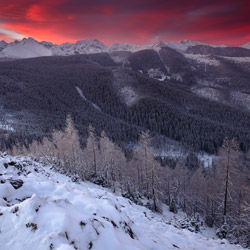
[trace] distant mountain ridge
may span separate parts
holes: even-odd
[[[108,52],[117,51],[134,51],[141,48],[138,45],[122,43],[122,44],[117,43],[111,44],[113,45],[108,46],[96,39],[84,40],[78,41],[75,43],[70,43],[66,42],[59,45],[44,41],[39,42],[32,38],[25,38],[20,41],[15,41],[11,43],[7,43],[4,41],[0,41],[0,58],[28,58],[44,56],[50,56],[54,55],[63,56],[81,54],[88,54]]]
[[[0,41],[0,58],[28,58],[44,56],[51,56],[55,55],[59,56],[63,56],[79,54],[108,53],[116,51],[127,51],[134,52],[147,49],[152,49],[158,51],[163,47],[169,47],[175,50],[183,52],[194,46],[205,46],[213,48],[223,48],[227,46],[221,45],[211,45],[195,41],[185,40],[178,42],[167,42],[161,41],[154,44],[140,46],[140,45],[124,43],[114,43],[108,46],[96,39],[82,40],[72,43],[67,42],[59,45],[44,41],[39,42],[32,38],[25,38],[20,41],[16,41],[9,43],[4,42],[6,41]],[[248,49],[250,48],[250,45],[248,44],[241,46],[241,48]]]

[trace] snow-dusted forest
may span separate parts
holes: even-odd
[[[250,223],[249,168],[250,154],[244,154],[239,150],[239,146],[236,140],[225,139],[223,144],[211,167],[203,167],[194,155],[190,154],[186,160],[179,159],[174,168],[156,159],[151,142],[150,132],[142,132],[137,145],[134,145],[132,154],[126,157],[122,149],[109,139],[104,132],[100,136],[96,136],[94,129],[90,125],[86,143],[84,147],[80,145],[78,133],[70,117],[68,117],[64,131],[54,131],[52,138],[44,138],[42,142],[33,141],[28,148],[24,146],[17,145],[8,153],[15,156],[20,155],[27,156],[53,167],[56,171],[69,176],[74,183],[63,185],[63,190],[56,185],[57,181],[51,180],[50,175],[41,170],[48,180],[53,182],[54,188],[49,184],[41,184],[43,181],[36,177],[39,184],[44,191],[38,187],[34,193],[31,188],[29,195],[16,196],[13,188],[9,185],[1,190],[1,210],[6,211],[16,209],[16,203],[20,202],[20,207],[24,206],[24,197],[29,197],[27,202],[35,202],[34,208],[48,202],[41,199],[46,191],[56,195],[56,204],[62,204],[64,216],[66,209],[73,221],[80,216],[80,212],[71,214],[67,207],[72,205],[73,209],[80,209],[80,204],[71,205],[77,201],[72,196],[72,184],[75,188],[78,182],[86,181],[77,188],[78,192],[83,192],[83,200],[92,196],[90,187],[94,187],[98,190],[109,190],[108,197],[120,197],[111,199],[107,198],[108,204],[113,200],[122,201],[118,206],[117,210],[123,207],[130,211],[123,202],[135,208],[134,212],[144,216],[148,223],[136,227],[134,234],[126,225],[136,225],[136,221],[132,224],[130,215],[126,214],[128,221],[119,222],[109,218],[96,221],[93,217],[91,224],[97,235],[93,237],[94,232],[89,233],[89,249],[100,249],[104,249],[94,243],[94,238],[99,236],[99,229],[104,230],[106,223],[114,230],[117,226],[119,230],[128,231],[129,242],[134,246],[130,248],[128,243],[124,249],[171,249],[175,245],[182,249],[189,249],[185,243],[178,245],[176,241],[162,235],[162,231],[158,228],[163,224],[166,235],[168,230],[163,218],[166,213],[178,216],[183,213],[187,216],[186,220],[178,221],[174,223],[176,227],[183,228],[182,232],[189,235],[188,230],[199,235],[191,237],[199,237],[203,227],[214,231],[214,237],[218,239],[226,239],[233,244],[240,244],[244,247],[249,247]],[[66,222],[58,222],[66,231],[68,227],[70,236],[66,236],[67,241],[73,240],[75,249],[85,249],[82,244],[74,233],[80,231],[80,225],[77,230],[68,217]],[[83,213],[103,209],[98,205],[103,196],[95,193],[96,205],[94,201],[86,202]],[[145,231],[161,231],[160,236],[156,233],[151,240],[151,245],[143,246],[139,235]],[[5,172],[14,168],[18,175],[23,175],[22,165],[9,166],[5,158],[1,158],[6,170],[2,173],[3,183],[7,180]],[[36,167],[31,163],[27,170],[25,170],[25,179],[36,174]],[[122,249],[111,244],[108,235],[105,239],[108,249]],[[212,249],[212,245],[194,245],[194,249]],[[236,246],[220,245],[218,249],[236,249]],[[30,231],[36,231],[34,222],[30,221]],[[19,224],[19,213],[17,210],[15,221]],[[111,236],[116,238],[117,242],[122,243],[118,236]],[[99,188],[85,182],[98,184]],[[10,194],[10,198],[2,196],[6,193]],[[140,243],[133,244],[135,237]],[[154,217],[153,223],[147,213]],[[117,224],[124,225],[123,229]],[[159,218],[163,221],[157,222]],[[22,211],[27,212],[23,207]],[[56,176],[55,171],[52,176]],[[53,200],[52,195],[49,199]],[[49,229],[54,230],[53,226]],[[20,201],[16,201],[17,197]],[[154,237],[158,236],[158,240]]]

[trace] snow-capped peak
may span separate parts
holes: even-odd
[[[140,46],[140,45],[124,43],[114,43],[108,46],[99,41],[98,39],[80,40],[75,43],[71,43],[67,42],[59,45],[44,41],[39,42],[34,39],[30,37],[31,38],[25,38],[20,41],[15,41],[8,44],[2,40],[0,43],[0,57],[19,58],[24,58],[46,56],[56,55],[63,56],[78,54],[83,54],[98,53],[118,51],[128,51],[135,52],[140,50],[151,49],[158,51],[163,47],[167,46],[181,52],[185,52],[188,47],[198,45],[206,45],[216,47],[224,47],[224,45],[219,46],[215,45],[211,45],[196,41],[187,40],[167,42],[161,41],[154,44]],[[250,43],[242,46],[243,47],[250,48]]]
[[[97,39],[93,38],[95,39],[84,40],[80,40],[75,43],[76,46],[95,46],[99,48],[106,48],[107,46],[105,45]]]
[[[24,45],[28,43],[38,43],[38,41],[37,41],[31,37],[27,38],[23,38],[20,42],[20,44]]]
[[[19,41],[15,41],[7,46],[6,48],[2,50],[2,57],[13,58],[28,58],[46,56],[51,56],[52,54],[51,50],[50,50],[32,38],[24,38],[24,39],[18,42]]]
[[[85,53],[92,53],[105,52],[107,50],[107,46],[100,42],[99,40],[95,39],[90,39],[88,40],[81,40],[76,42],[75,45],[76,51],[80,53],[80,55],[83,50],[84,52]]]
[[[160,41],[152,45],[152,48],[157,50],[158,49],[162,49],[160,48],[165,47],[169,44],[168,43],[163,41]]]

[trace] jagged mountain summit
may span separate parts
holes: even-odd
[[[225,47],[223,46],[210,45],[195,41],[185,40],[178,42],[167,42],[161,41],[154,44],[139,46],[139,45],[124,43],[114,43],[108,46],[96,39],[82,40],[78,41],[75,43],[70,43],[66,42],[59,45],[44,41],[43,42],[39,42],[32,38],[25,38],[20,41],[15,41],[9,44],[4,41],[0,41],[0,58],[28,58],[44,56],[50,56],[54,55],[63,56],[79,54],[87,54],[108,52],[119,51],[127,51],[134,52],[147,49],[153,49],[157,51],[164,47],[169,47],[178,51],[184,52],[190,47],[200,45],[204,45],[214,47]]]
[[[28,58],[44,56],[50,56],[52,55],[52,51],[44,46],[44,45],[38,42],[32,38],[27,38],[29,39],[23,39],[22,41],[18,42],[14,42],[7,45],[2,51],[0,56],[2,57],[13,58]]]
[[[87,54],[107,52],[116,51],[132,51],[140,48],[139,46],[131,44],[122,43],[122,44],[117,43],[111,44],[113,45],[108,46],[96,39],[84,40],[78,41],[75,43],[68,43],[68,42],[57,45],[50,42],[42,41],[44,42],[39,42],[31,38],[25,38],[20,41],[15,41],[8,44],[4,41],[0,42],[0,58],[28,58],[44,56],[50,56],[54,55],[63,56],[81,54]]]

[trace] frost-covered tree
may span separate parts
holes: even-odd
[[[143,188],[144,188],[146,193],[149,193],[149,187],[151,179],[150,176],[150,169],[152,169],[154,162],[155,162],[153,153],[153,149],[150,144],[151,142],[151,138],[149,132],[149,131],[145,132],[141,132],[143,133],[141,134],[138,142],[139,146],[137,154],[138,154],[140,161],[140,163],[138,167],[140,167],[141,177],[141,184]]]
[[[104,132],[101,133],[100,144],[100,157],[101,159],[100,164],[101,172],[105,177],[110,186],[112,187],[115,192],[115,186],[119,180],[121,185],[122,181],[123,175],[121,170],[123,170],[123,166],[125,165],[126,161],[124,154],[121,149],[110,140]]]
[[[89,171],[91,175],[96,177],[98,174],[98,170],[100,159],[100,152],[98,146],[97,140],[94,129],[91,124],[90,126],[89,124],[88,134],[89,132],[88,136],[85,151],[84,149],[86,156],[86,161],[88,168]]]
[[[237,139],[228,140],[230,139],[226,138],[225,139],[221,148],[218,155],[219,159],[218,166],[219,171],[218,172],[218,177],[221,179],[223,199],[223,222],[226,223],[227,221],[228,205],[229,201],[231,198],[230,194],[232,185],[233,185],[232,181],[232,176],[234,171],[234,167],[238,164],[237,160],[239,157],[239,146],[236,140]]]
[[[80,170],[82,161],[81,162],[82,151],[79,140],[79,136],[77,131],[74,126],[72,119],[68,116],[66,120],[66,125],[64,131],[56,131],[54,132],[52,137],[52,141],[56,148],[56,156],[60,161],[60,162],[66,171],[72,173],[76,173],[77,169]]]

